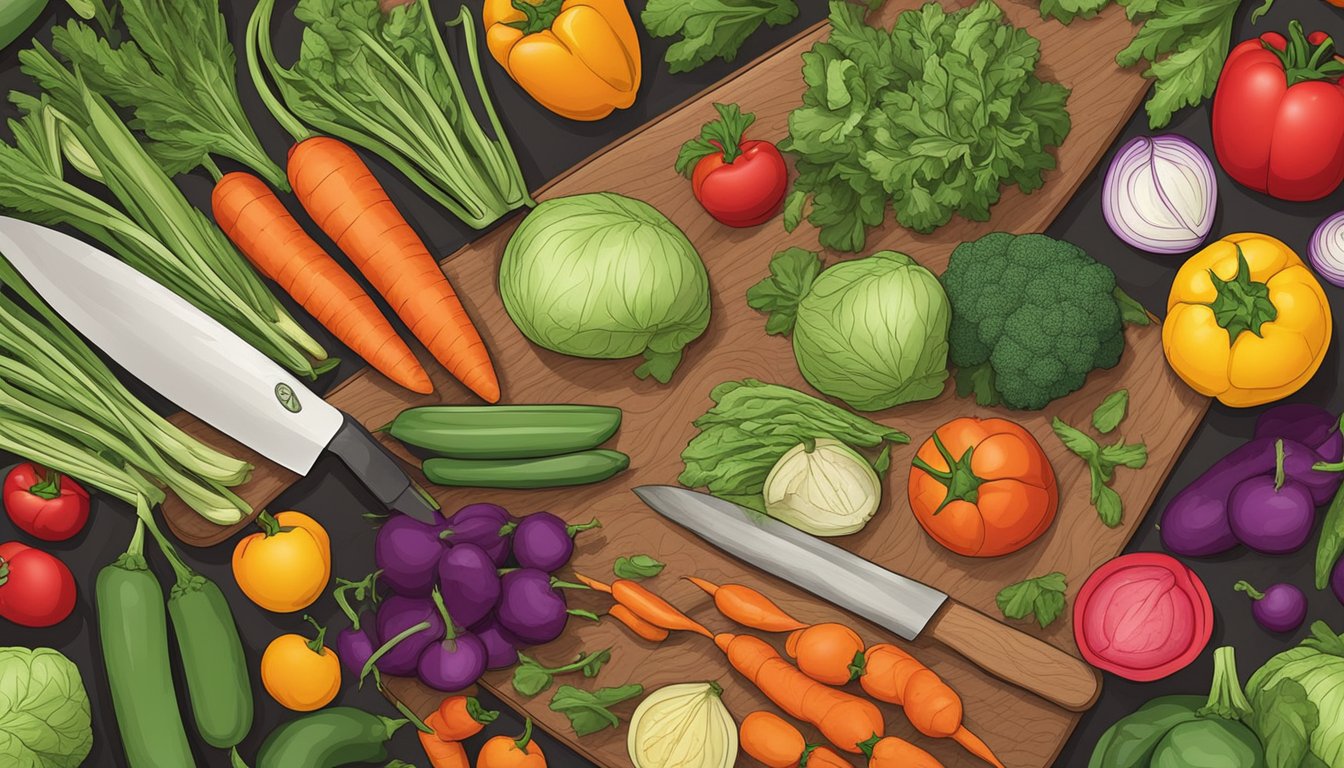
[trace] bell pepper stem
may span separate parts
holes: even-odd
[[[323,655],[325,637],[327,630],[326,626],[320,624],[313,618],[309,615],[305,614],[303,617],[304,621],[309,622],[316,630],[316,636],[306,644],[308,648],[316,654]]]

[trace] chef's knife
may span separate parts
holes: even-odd
[[[158,283],[98,249],[61,232],[0,215],[0,252],[55,312],[131,374],[180,407],[276,463],[305,476],[325,449],[337,455],[387,508],[432,524],[436,506],[409,478],[388,451],[357,422],[328,403],[221,324]]]
[[[923,633],[946,645],[991,674],[1074,712],[1090,708],[1101,691],[1098,674],[1081,660],[955,601],[936,589],[886,569],[781,522],[716,497],[673,486],[642,486],[633,490],[652,509],[729,554],[869,620],[912,642]]]

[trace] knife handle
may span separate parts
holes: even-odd
[[[1100,677],[1096,671],[1080,659],[956,601],[948,600],[926,627],[922,635],[934,638],[992,675],[1035,694],[1067,710],[1078,712],[1091,708],[1100,694]]]
[[[434,499],[412,482],[393,455],[360,424],[348,414],[344,414],[342,425],[327,446],[327,450],[339,457],[377,499],[391,511],[407,515],[426,524],[435,525],[438,520],[435,513],[439,508]]]

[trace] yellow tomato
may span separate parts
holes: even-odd
[[[1248,407],[1280,400],[1301,388],[1319,369],[1332,337],[1332,319],[1328,301],[1318,281],[1298,256],[1286,244],[1266,234],[1243,233],[1226,236],[1188,259],[1175,277],[1168,302],[1168,315],[1163,328],[1163,347],[1170,366],[1193,389],[1233,407]]]
[[[232,559],[234,577],[242,591],[256,604],[270,611],[281,613],[296,612],[312,604],[324,591],[329,580],[331,568],[330,540],[326,531],[312,518],[299,512],[287,511],[272,516],[263,512],[257,522],[263,531],[245,537],[236,546]]]
[[[264,652],[261,662],[261,677],[264,688],[278,703],[294,711],[307,712],[322,708],[331,702],[339,691],[341,683],[340,663],[335,653],[323,644],[326,630],[306,615],[305,620],[313,624],[317,631],[317,636],[311,640],[297,634],[284,634],[272,641]]]

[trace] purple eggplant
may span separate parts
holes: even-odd
[[[570,614],[597,620],[597,616],[587,611],[569,609],[562,589],[588,589],[584,585],[565,582],[553,578],[543,571],[525,568],[508,572],[503,576],[501,597],[496,612],[500,625],[525,645],[541,645],[557,639],[563,632]]]
[[[601,526],[597,518],[585,524],[569,525],[561,518],[549,512],[537,512],[521,519],[513,529],[513,556],[520,567],[552,572],[568,564],[574,550],[574,536],[581,532]]]
[[[460,625],[469,626],[478,623],[492,611],[499,599],[501,591],[500,577],[496,565],[485,550],[473,543],[461,543],[447,548],[440,558],[437,568],[437,575],[440,592],[449,612]]]
[[[1238,540],[1252,549],[1268,554],[1285,554],[1297,551],[1305,544],[1312,530],[1317,506],[1308,487],[1286,477],[1285,442],[1279,439],[1276,443],[1276,467],[1274,475],[1257,475],[1244,480],[1233,489],[1227,505],[1229,526]]]
[[[1254,438],[1286,439],[1305,444],[1323,454],[1329,454],[1328,446],[1330,442],[1341,437],[1339,417],[1316,405],[1294,403],[1273,406],[1261,414],[1256,421]]]
[[[425,648],[444,637],[445,629],[443,620],[433,600],[429,598],[416,598],[394,595],[382,601],[379,607],[376,621],[379,641],[382,645],[374,654],[377,668],[386,675],[411,675],[416,671],[419,657]]]
[[[1323,438],[1320,449],[1330,451],[1328,455],[1319,452],[1316,447],[1286,438],[1258,437],[1230,452],[1174,497],[1164,511],[1160,526],[1163,543],[1168,551],[1187,556],[1207,556],[1227,551],[1238,544],[1229,519],[1229,505],[1233,491],[1244,481],[1258,476],[1269,477],[1272,485],[1278,462],[1278,445],[1282,443],[1282,462],[1285,479],[1305,489],[1310,495],[1313,508],[1327,502],[1338,489],[1344,474],[1313,470],[1315,463],[1337,461],[1341,444],[1337,432],[1326,434],[1318,429],[1310,436]]]
[[[440,537],[449,545],[464,543],[476,544],[488,553],[496,566],[502,566],[507,562],[511,547],[512,520],[505,508],[489,503],[478,503],[465,506],[448,518]]]
[[[358,676],[379,644],[375,632],[376,614],[370,608],[377,605],[376,583],[381,574],[375,571],[358,582],[337,578],[337,585],[331,592],[345,618],[350,622],[350,626],[338,634],[336,644],[337,656],[347,669]]]
[[[487,653],[487,669],[493,670],[513,667],[518,661],[518,640],[501,626],[496,618],[492,616],[471,627],[471,630],[483,644]]]
[[[381,570],[380,581],[398,594],[411,597],[428,597],[434,585],[437,562],[445,547],[440,538],[441,527],[422,523],[405,515],[394,515],[379,528],[375,543],[375,562]]]
[[[444,692],[460,691],[473,683],[486,671],[487,651],[482,641],[469,631],[459,630],[455,625],[455,620],[445,604],[440,591],[436,589],[432,594],[432,600],[445,628],[441,639],[425,648],[419,656],[416,669],[418,678],[428,686]]]
[[[356,675],[360,674],[364,666],[375,651],[378,644],[373,634],[373,629],[375,620],[373,614],[365,614],[361,619],[360,625],[346,628],[337,635],[336,654],[348,671]]]
[[[1297,630],[1305,620],[1307,613],[1307,600],[1302,591],[1294,585],[1282,583],[1276,584],[1261,592],[1245,581],[1238,581],[1233,589],[1244,592],[1253,600],[1252,614],[1256,622],[1263,628],[1272,632],[1291,632]]]

